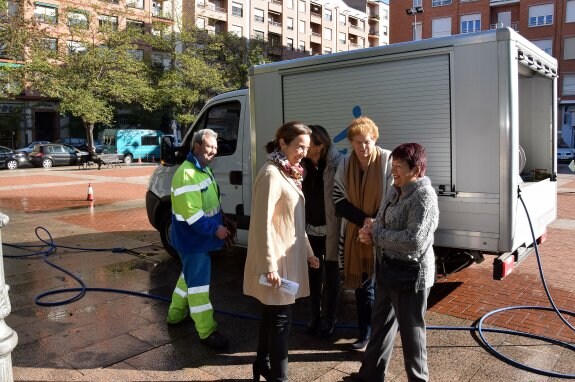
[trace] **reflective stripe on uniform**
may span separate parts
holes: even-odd
[[[188,288],[188,294],[190,295],[209,292],[209,285],[205,285],[205,286],[192,287]]]
[[[174,293],[182,297],[183,298],[187,298],[187,292],[177,287],[174,289]]]
[[[204,213],[205,212],[200,210],[188,219],[186,220],[182,215],[174,213],[176,220],[180,221],[184,221],[191,225],[197,221],[206,214]]]
[[[191,306],[189,307],[190,311],[191,314],[204,312],[205,311],[213,310],[212,305],[213,304],[210,303],[206,304],[198,306]]]
[[[175,197],[185,193],[190,192],[195,192],[200,191],[207,188],[212,182],[212,178],[208,178],[197,184],[186,185],[175,189],[173,187],[171,190]]]

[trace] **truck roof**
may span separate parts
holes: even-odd
[[[505,27],[497,29],[474,33],[470,39],[470,34],[463,34],[412,41],[335,53],[324,55],[312,56],[254,66],[250,68],[250,76],[257,74],[277,71],[278,70],[295,69],[302,67],[310,68],[314,65],[347,61],[365,58],[423,50],[451,47],[459,45],[466,45],[492,41],[517,41],[526,49],[532,52],[537,52],[537,60],[557,71],[557,60],[543,51],[531,42],[509,27]]]

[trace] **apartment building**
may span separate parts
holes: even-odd
[[[570,148],[575,146],[575,0],[404,0],[393,0],[390,7],[391,21],[390,43],[395,43],[465,33],[473,33],[503,26],[512,28],[558,60],[560,73],[558,87],[558,118],[559,136]]]
[[[307,55],[326,54],[380,45],[388,43],[389,8],[387,4],[370,0],[358,0],[359,6],[353,7],[340,0],[192,0],[181,11],[183,20],[192,21],[198,28],[205,29],[210,33],[230,32],[242,37],[263,39],[268,42],[268,56],[274,60],[290,59]]]
[[[96,34],[90,32],[105,26],[114,29],[122,29],[129,27],[139,28],[145,33],[154,33],[152,22],[172,29],[174,23],[173,5],[170,1],[154,2],[147,0],[46,0],[40,1],[8,0],[5,17],[14,17],[21,13],[26,20],[36,21],[41,29],[45,30],[48,36],[45,40],[45,45],[51,49],[66,49],[71,52],[81,52]],[[68,128],[69,124],[68,118],[59,116],[58,102],[42,98],[35,94],[31,93],[20,96],[14,100],[0,100],[0,144],[19,147],[35,140],[55,140],[69,134]],[[153,51],[151,47],[143,45],[131,52],[137,57],[150,56],[152,60],[166,64],[166,53]],[[15,65],[3,53],[0,45],[0,65]]]

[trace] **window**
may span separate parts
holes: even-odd
[[[299,0],[298,3],[298,11],[301,13],[306,13],[306,4],[304,0]]]
[[[565,22],[567,23],[571,22],[575,22],[575,0],[567,0],[566,11],[566,17]]]
[[[382,12],[382,18],[384,19],[388,19],[389,15],[388,16],[388,11],[387,9],[383,9]]]
[[[43,47],[48,50],[51,51],[57,51],[58,41],[56,38],[43,38],[42,41]]]
[[[195,124],[196,130],[208,128],[214,130],[218,135],[217,139],[218,145],[217,156],[226,156],[231,155],[236,151],[240,119],[241,103],[237,101],[232,101],[214,106],[201,116],[199,121]],[[186,142],[188,148],[191,142]]]
[[[293,38],[287,38],[286,40],[286,44],[289,51],[290,49],[290,51],[294,49],[294,42]]]
[[[99,22],[99,27],[104,29],[117,30],[118,26],[118,16],[100,15],[98,16]]]
[[[460,33],[464,34],[478,32],[481,30],[481,14],[473,14],[471,15],[465,15],[461,17],[461,26]]]
[[[563,78],[562,95],[575,95],[575,74],[563,74],[562,77]]]
[[[290,17],[288,17],[287,20],[287,29],[289,30],[293,30],[294,28],[293,22],[294,24],[294,19]]]
[[[145,24],[143,21],[127,19],[126,21],[126,25],[127,29],[131,29],[140,33],[144,33],[145,31]]]
[[[413,0],[413,5],[414,9],[416,7],[420,7],[424,4],[422,4],[422,0]]]
[[[575,37],[566,37],[564,40],[564,59],[575,59]]]
[[[144,0],[126,0],[126,6],[128,7],[140,9],[144,9]]]
[[[38,21],[42,23],[57,24],[57,6],[53,6],[53,7],[46,5],[34,4],[34,18]]]
[[[287,0],[287,8],[289,9],[293,9],[294,7],[294,0]]]
[[[299,29],[298,27],[299,33],[305,33],[305,21],[303,20],[299,20]]]
[[[243,17],[243,4],[235,2],[232,2],[232,15],[238,17]]]
[[[441,18],[433,19],[432,22],[432,37],[436,37],[447,36],[451,35],[451,17],[444,17],[446,18]]]
[[[255,39],[264,40],[264,32],[262,31],[254,30],[254,37]]]
[[[205,29],[205,19],[203,18],[197,18],[196,21],[196,27],[200,29]]]
[[[88,16],[85,12],[75,11],[69,11],[67,17],[68,15],[68,26],[71,27],[75,27],[85,29],[87,29],[89,24],[88,20]]]
[[[339,32],[338,38],[339,42],[339,43],[344,44],[346,43],[346,34],[343,32]]]
[[[232,25],[230,32],[234,34],[239,37],[242,37],[243,35],[243,27],[241,26],[236,25]]]
[[[387,36],[388,34],[388,27],[386,26],[382,26],[383,35]]]
[[[305,46],[306,48],[305,41],[300,40],[299,43],[299,50],[303,52],[305,51]]]
[[[11,17],[16,16],[18,12],[18,3],[14,1],[8,0],[7,5],[7,7],[3,12],[6,16]]]
[[[328,28],[324,28],[324,39],[327,40],[332,40],[332,29]]]
[[[254,11],[254,21],[259,23],[263,23],[264,21],[264,11],[260,9],[255,8]]]
[[[452,1],[450,0],[432,0],[432,7],[442,6],[451,5],[452,3]]]
[[[324,9],[324,19],[327,21],[332,21],[332,10],[326,9]]]
[[[139,61],[143,61],[144,53],[143,55],[143,50],[139,49],[132,49],[127,52],[135,59]]]
[[[86,51],[87,47],[86,49],[85,45],[80,42],[71,40],[69,40],[68,42],[67,40],[67,45],[69,53],[80,53]]]
[[[339,14],[338,17],[338,23],[341,25],[346,25],[347,21],[347,18],[345,14]]]
[[[170,54],[162,53],[153,53],[152,56],[152,63],[156,65],[160,66],[165,70],[169,69],[171,66],[171,56]]]
[[[533,27],[540,26],[549,25],[553,24],[554,4],[555,3],[549,4],[531,6],[529,8],[529,21],[528,23],[529,27]]]
[[[535,44],[533,45],[535,45],[550,55],[552,55],[552,40],[550,39],[546,39],[544,40],[531,41]]]
[[[330,54],[332,53],[332,49],[329,47],[325,47],[324,49],[324,53],[322,54]]]

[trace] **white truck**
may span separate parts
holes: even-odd
[[[557,61],[508,27],[490,31],[410,42],[255,66],[250,71],[250,88],[216,96],[207,103],[179,146],[173,147],[169,138],[163,141],[162,163],[151,177],[146,200],[149,222],[160,231],[164,246],[174,255],[169,239],[170,221],[170,186],[173,173],[188,151],[192,132],[202,128],[211,128],[220,133],[219,153],[212,166],[221,191],[223,210],[238,222],[238,243],[246,245],[250,217],[252,181],[266,158],[264,147],[282,123],[293,120],[323,125],[331,135],[338,149],[350,150],[344,130],[352,119],[360,115],[372,118],[380,129],[379,145],[389,150],[404,142],[418,142],[426,147],[428,155],[428,172],[439,197],[440,219],[435,241],[440,273],[449,273],[459,267],[482,261],[485,255],[494,255],[493,278],[502,279],[532,250],[533,242],[526,214],[518,198],[519,192],[528,208],[537,241],[544,241],[547,225],[556,218]]]

